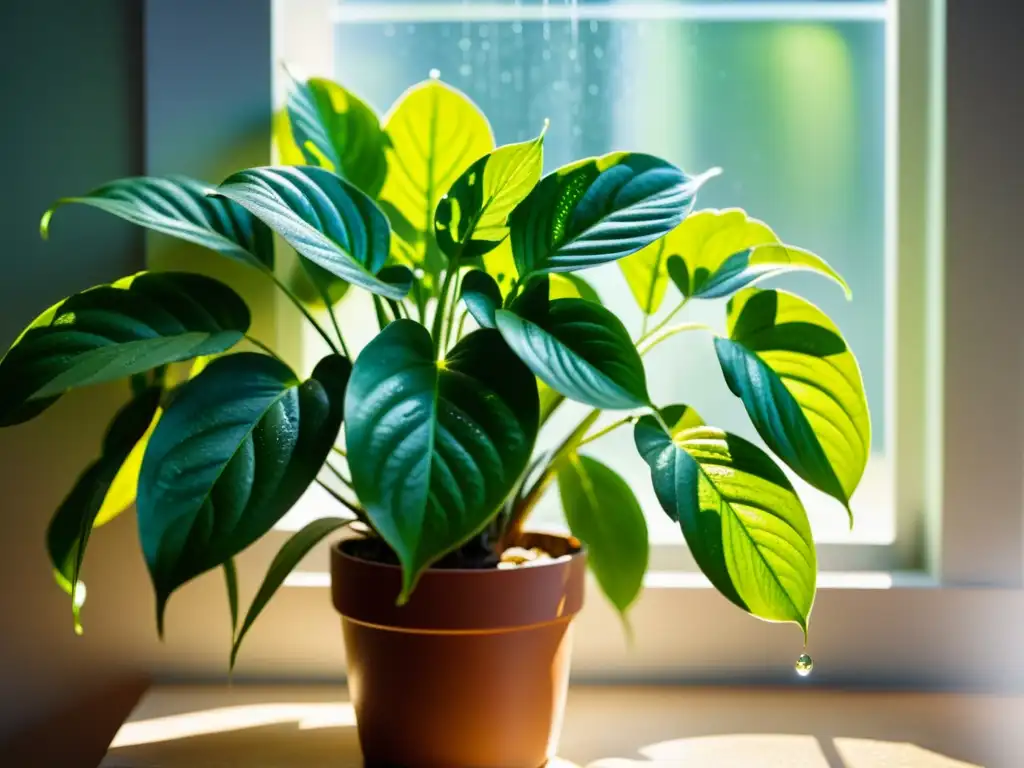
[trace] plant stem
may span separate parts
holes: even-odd
[[[246,334],[245,339],[258,348],[277,360],[281,360],[278,354],[272,349],[264,343],[250,335]]]
[[[700,323],[680,323],[650,334],[644,339],[637,343],[637,349],[640,355],[644,355],[663,341],[678,333],[693,330],[705,330],[713,333],[713,329],[708,325]]]
[[[585,437],[578,443],[577,448],[581,447],[598,439],[625,425],[633,423],[637,420],[637,416],[627,416],[611,424],[592,434]]]
[[[390,321],[387,316],[382,299],[378,295],[373,295],[373,300],[379,331],[383,331]]]
[[[346,450],[341,448],[337,445],[332,446],[332,451],[339,454],[347,459],[347,454]]]
[[[324,466],[328,468],[335,476],[340,481],[349,489],[355,491],[352,482],[336,467],[326,460]]]
[[[444,351],[442,340],[442,334],[444,325],[445,313],[447,306],[448,292],[453,280],[457,274],[461,249],[459,249],[453,256],[448,265],[435,310],[431,331],[431,336],[434,341],[435,356],[440,358]]]
[[[401,303],[392,299],[387,299],[387,303],[391,310],[395,320],[405,317]]]
[[[456,342],[462,337],[466,320],[469,314],[468,310],[463,310],[458,323],[456,335]]]
[[[370,524],[365,510],[342,496],[319,478],[315,478],[315,482],[318,484],[338,502],[354,513],[360,521],[372,528]]]
[[[456,312],[459,302],[458,301],[461,283],[461,276],[457,274],[453,284],[453,294],[449,306],[448,317],[444,333],[445,339],[443,348],[447,350],[451,343],[451,339],[455,323]]]
[[[690,297],[686,297],[674,308],[657,324],[653,328],[646,332],[642,332],[641,336],[636,342],[638,348],[642,343],[662,329],[672,318],[688,304]]]
[[[334,353],[340,355],[342,354],[325,330],[312,316],[301,300],[277,277],[269,267],[264,266],[263,271],[290,300],[302,314],[309,323],[314,327]]]

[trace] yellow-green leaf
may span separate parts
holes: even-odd
[[[657,260],[657,269],[666,271],[684,297],[717,298],[727,296],[761,279],[789,271],[813,271],[835,280],[849,295],[849,289],[843,278],[822,259],[809,251],[784,244],[765,223],[750,217],[740,209],[715,210],[710,208],[693,214],[664,238],[664,258]],[[636,282],[627,275],[635,296],[644,287],[643,283]],[[642,309],[647,305],[638,298]],[[660,271],[655,281],[663,278]]]
[[[485,116],[467,96],[451,86],[435,80],[428,80],[412,87],[401,96],[384,119],[384,128],[390,142],[387,154],[388,171],[380,199],[391,206],[419,235],[415,243],[406,237],[414,251],[408,256],[429,275],[437,275],[443,268],[445,260],[433,237],[434,213],[443,195],[469,166],[494,148],[493,134]]]
[[[643,312],[648,315],[654,314],[659,308],[663,300],[669,281],[667,262],[669,254],[668,245],[673,233],[668,234],[633,254],[619,261],[619,266],[638,305]]]
[[[529,141],[503,146],[475,161],[452,185],[438,205],[434,222],[436,239],[442,251],[451,259],[457,252],[465,259],[476,258],[493,249],[508,236],[507,220],[510,213],[529,193],[540,178],[543,162],[543,146],[544,130],[538,137]]]
[[[859,367],[837,327],[821,310],[800,297],[782,291],[747,289],[736,295],[728,305],[728,339],[715,339],[716,351],[728,386],[743,402],[752,422],[772,451],[808,483],[839,500],[846,507],[863,474],[869,456],[871,436],[869,411]]]

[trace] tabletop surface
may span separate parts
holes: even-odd
[[[918,693],[847,692],[801,689],[573,687],[570,694],[556,768],[931,768],[1019,768],[1024,765],[1024,696]],[[105,768],[354,768],[361,765],[352,709],[343,688],[240,687],[155,687],[146,694],[119,731],[101,765]]]

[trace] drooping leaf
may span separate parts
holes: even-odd
[[[643,365],[626,329],[617,317],[600,305],[580,299],[557,299],[544,303],[544,281],[531,285],[509,310],[498,310],[495,314],[497,328],[510,347],[538,378],[562,395],[597,408],[614,409],[629,409],[647,406],[649,402]]]
[[[138,177],[115,180],[79,197],[62,198],[44,213],[40,225],[41,236],[47,238],[52,215],[60,206],[73,203],[85,204],[110,213],[134,224],[202,246],[252,266],[272,269],[274,264],[273,239],[268,228],[242,208],[227,200],[209,197],[215,187],[204,182],[181,176]]]
[[[869,457],[871,433],[869,412],[859,366],[835,324],[818,308],[796,295],[774,290],[746,289],[729,302],[728,321],[729,339],[715,339],[715,348],[728,386],[742,401],[756,429],[774,453],[808,483],[839,500],[849,511],[849,501],[863,474]]]
[[[230,558],[224,562],[223,567],[225,578],[225,583],[228,600],[232,634],[233,638],[237,632],[238,616],[238,583],[236,566],[233,558]]]
[[[139,274],[110,285],[96,287],[70,297],[39,317],[19,338],[0,363],[0,426],[16,424],[35,416],[67,390],[127,377],[162,365],[227,350],[241,339],[249,327],[250,314],[243,300],[226,285],[205,276],[189,273],[162,272]]]
[[[216,189],[216,193],[234,201],[283,237],[300,255],[339,278],[387,298],[400,299],[407,294],[413,277],[405,267],[386,267],[391,237],[387,219],[371,199],[351,184],[330,171],[310,166],[271,166],[244,170],[229,177]]]
[[[478,159],[461,174],[438,204],[434,220],[435,234],[438,245],[449,259],[458,254],[465,260],[475,259],[492,250],[508,236],[507,220],[509,215],[534,187],[540,178],[543,164],[543,130],[541,135],[530,141],[503,146]]]
[[[518,271],[523,279],[538,273],[575,271],[621,258],[635,252],[674,229],[692,211],[697,191],[709,175],[691,178],[670,163],[649,155],[620,152],[585,160],[563,167],[544,178],[512,213],[509,220],[511,245]]]
[[[269,567],[265,578],[252,602],[241,627],[233,643],[230,659],[230,666],[233,670],[243,640],[258,617],[288,576],[314,546],[327,536],[345,526],[351,524],[354,520],[331,517],[325,517],[313,521],[292,535],[275,556]]]
[[[492,277],[480,270],[470,270],[463,278],[461,286],[461,297],[470,313],[480,326],[486,328],[495,328],[495,311],[502,306],[502,297],[497,284]]]
[[[493,329],[482,329],[465,336],[439,364],[428,331],[409,319],[392,322],[363,351],[355,364],[345,403],[346,445],[361,447],[347,455],[353,484],[376,530],[396,553],[403,567],[402,601],[407,599],[423,569],[448,551],[470,539],[492,519],[528,462],[538,430],[538,401],[533,377]]]
[[[164,608],[173,591],[194,577],[227,561],[261,537],[286,513],[314,479],[336,439],[341,424],[343,398],[351,364],[335,354],[320,361],[309,380],[302,383],[288,367],[274,358],[256,353],[239,353],[214,360],[200,375],[183,385],[166,409],[150,439],[140,475],[137,505],[140,540],[156,593],[158,630],[162,633]]]
[[[119,469],[105,495],[100,509],[94,522],[94,529],[104,525],[117,517],[135,502],[139,474],[144,453],[150,436],[163,411],[158,407],[147,430],[135,445]]]
[[[728,296],[744,287],[762,279],[790,271],[813,271],[832,279],[849,294],[849,288],[843,279],[822,259],[809,251],[784,244],[765,223],[749,217],[741,209],[709,210],[694,213],[664,239],[664,257],[658,261],[684,297],[717,298]],[[631,282],[635,295],[638,288]],[[658,279],[665,279],[662,271]]]
[[[303,82],[296,81],[288,99],[287,108],[292,134],[307,162],[336,172],[370,197],[376,197],[383,186],[387,171],[385,152],[387,138],[374,111],[364,101],[333,81],[321,78],[311,78]]]
[[[670,438],[650,415],[637,422],[634,434],[637,449],[650,468],[655,492],[665,512],[680,524],[690,550],[700,569],[723,595],[743,609],[765,620],[796,622],[805,632],[815,593],[817,568],[815,549],[806,513],[786,476],[765,452],[743,439],[711,427],[699,426],[679,431]]]
[[[71,597],[75,631],[81,635],[80,609],[83,601],[84,587],[80,581],[80,573],[90,535],[104,499],[119,469],[148,428],[158,407],[161,391],[160,387],[149,387],[135,397],[117,413],[111,422],[104,437],[101,455],[81,474],[72,490],[63,501],[50,522],[47,532],[47,548],[58,582]]]
[[[407,256],[414,266],[424,270],[428,285],[443,270],[446,260],[434,237],[433,230],[435,212],[442,197],[471,164],[494,149],[494,137],[485,116],[465,94],[438,80],[427,80],[408,89],[395,103],[384,120],[384,127],[390,141],[390,147],[387,153],[388,175],[379,198],[404,218],[415,233],[415,237],[403,237],[411,248]]]
[[[590,457],[573,454],[558,466],[557,477],[563,510],[571,532],[587,546],[588,563],[602,590],[617,610],[624,615],[639,595],[649,560],[649,546],[647,525],[641,508],[628,484],[609,467]]]

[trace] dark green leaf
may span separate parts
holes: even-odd
[[[234,559],[230,558],[224,562],[223,567],[225,578],[231,622],[232,634],[233,638],[237,632],[238,616],[238,589],[237,572]]]
[[[476,259],[493,249],[508,236],[507,220],[510,213],[527,195],[540,178],[543,161],[543,133],[535,139],[525,142],[503,146],[478,159],[460,175],[437,206],[434,224],[437,244],[450,259],[459,253],[463,259]]]
[[[262,268],[274,268],[273,238],[268,228],[242,208],[227,200],[210,198],[213,186],[185,176],[125,178],[111,182],[83,196],[59,199],[43,216],[40,226],[42,237],[47,238],[51,217],[58,207],[71,203],[82,203],[110,213],[134,224],[205,247],[244,263]]]
[[[47,549],[59,583],[72,598],[75,632],[81,634],[80,610],[84,597],[84,585],[80,585],[80,573],[89,538],[106,495],[120,468],[149,427],[160,402],[161,391],[160,387],[151,387],[144,390],[120,410],[111,422],[104,439],[101,454],[80,476],[71,492],[63,501],[51,521],[47,531]]]
[[[624,614],[639,595],[649,559],[648,531],[642,510],[628,484],[610,468],[590,457],[573,455],[559,465],[557,476],[563,509],[571,532],[586,545],[588,562],[602,590],[620,613]]]
[[[354,487],[375,528],[396,553],[403,566],[404,581],[401,600],[407,599],[422,569],[475,535],[491,520],[527,464],[538,431],[538,401],[533,377],[492,328],[471,332],[450,351],[444,361],[438,363],[428,331],[414,321],[400,320],[391,323],[362,351],[355,365],[345,404],[346,445],[360,447],[348,456]]]
[[[308,381],[301,383],[289,368],[272,357],[249,352],[215,359],[202,373],[182,386],[154,429],[142,464],[137,503],[140,539],[157,597],[158,630],[162,633],[164,608],[173,591],[197,575],[223,564],[265,534],[294,504],[316,476],[337,437],[341,425],[343,397],[351,364],[346,359],[332,355],[321,360]]]
[[[462,299],[472,316],[481,327],[488,328],[495,328],[495,311],[502,306],[502,297],[497,284],[492,277],[480,270],[472,270],[463,277],[461,288]]]
[[[319,542],[327,536],[354,521],[350,519],[328,517],[314,520],[290,537],[275,556],[268,569],[267,574],[248,611],[240,631],[233,643],[229,666],[234,667],[242,641],[255,621],[291,572],[312,549]]]
[[[544,308],[533,297],[541,294],[531,287],[509,310],[498,310],[495,315],[497,327],[508,344],[541,380],[553,389],[569,398],[598,408],[611,409],[631,409],[649,405],[645,374],[641,360],[622,322],[602,306],[580,299],[554,299]]]
[[[67,390],[131,376],[165,364],[228,350],[243,337],[249,326],[250,314],[243,300],[227,286],[208,277],[189,273],[143,273],[107,286],[101,286],[73,295],[42,315],[19,338],[0,363],[0,425],[16,424],[39,413]]]
[[[379,295],[399,300],[407,294],[412,280],[411,272],[404,268],[393,268],[385,273],[385,264],[388,258],[391,234],[387,219],[371,199],[351,184],[330,171],[309,166],[275,166],[243,170],[228,178],[217,188],[216,193],[236,202],[283,237],[302,256],[336,276]]]
[[[294,139],[310,165],[317,165],[336,172],[371,197],[376,197],[382,189],[387,172],[385,151],[388,141],[373,110],[364,102],[349,91],[332,81],[320,78],[312,78],[304,82],[295,82],[295,86],[288,98],[287,111]]]
[[[746,286],[771,276],[794,271],[813,271],[832,279],[849,294],[849,289],[844,280],[822,259],[809,251],[784,244],[765,223],[749,217],[742,209],[710,210],[696,212],[658,243],[662,251],[660,262],[684,297],[719,298],[728,296]],[[638,285],[631,280],[635,293]]]
[[[776,455],[808,483],[840,501],[849,511],[849,501],[863,474],[870,454],[870,418],[859,367],[837,327],[821,310],[803,299],[785,292],[748,289],[736,295],[729,303],[728,326],[730,339],[715,339],[715,349],[730,390],[741,399],[758,433]]]
[[[650,467],[656,495],[669,517],[679,522],[693,557],[714,586],[732,602],[764,620],[796,622],[805,632],[814,597],[817,569],[814,545],[806,513],[786,476],[762,450],[738,437],[704,425],[680,430],[670,438],[650,415],[639,420],[634,433],[637,450]]]
[[[619,152],[578,162],[564,167],[545,177],[512,213],[509,220],[512,249],[519,274],[524,278],[536,273],[574,271],[621,258],[637,251],[675,228],[692,211],[697,191],[709,175],[692,178],[668,162],[649,155]]]

